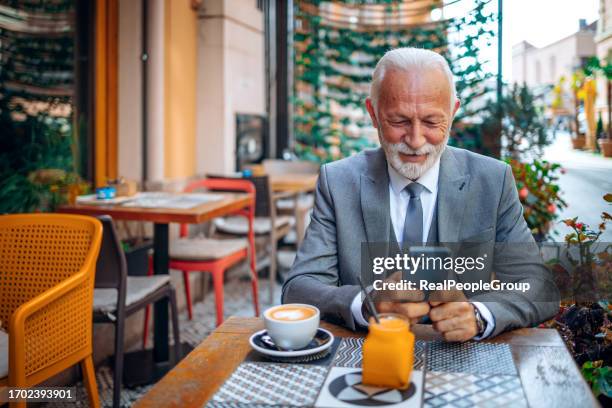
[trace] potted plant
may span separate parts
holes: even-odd
[[[68,172],[61,169],[40,169],[29,173],[27,179],[39,192],[39,198],[40,202],[37,210],[42,211],[55,211],[60,205],[69,203],[74,204],[77,196],[89,193],[91,189],[90,184],[82,180],[80,176],[73,172]]]
[[[612,139],[610,136],[610,125],[609,127],[606,138],[599,139],[598,142],[599,148],[601,152],[604,157],[612,157]]]
[[[538,97],[525,85],[515,85],[506,87],[502,97],[499,103],[490,103],[482,110],[482,124],[478,127],[482,128],[483,142],[495,140],[501,141],[501,156],[518,160],[541,156],[544,147],[551,142],[546,121],[541,103],[538,103]]]
[[[560,189],[557,183],[558,173],[563,171],[560,165],[541,160],[534,160],[528,164],[514,159],[507,160],[511,167],[515,178],[520,200],[523,206],[525,219],[536,241],[544,241],[550,230],[551,222],[558,218],[557,210],[565,208],[567,204],[560,196]]]
[[[595,396],[603,406],[609,406],[612,402],[612,305],[609,299],[612,283],[610,273],[612,266],[612,245],[608,243],[597,245],[598,241],[612,217],[606,212],[602,212],[602,220],[596,231],[576,218],[562,220],[572,231],[565,236],[566,256],[570,263],[565,263],[558,259],[553,259],[550,263],[555,281],[562,295],[561,308],[556,317],[540,326],[557,329],[579,366],[585,379],[590,385]],[[603,198],[612,203],[612,194],[606,194]]]
[[[604,211],[601,215],[601,223],[594,229],[582,222],[578,221],[578,217],[563,220],[562,222],[572,230],[564,236],[565,246],[563,253],[559,251],[557,257],[547,262],[552,268],[553,275],[562,297],[562,302],[570,302],[578,304],[590,304],[604,298],[607,302],[612,289],[612,244],[599,242],[600,237],[606,229],[606,225],[612,220],[612,216]],[[603,197],[608,203],[612,202],[612,193],[608,193]]]
[[[607,99],[607,122],[608,128],[605,137],[598,140],[599,149],[604,157],[612,157],[612,64],[607,60],[603,63],[596,57],[592,57],[585,66],[583,70],[586,75],[591,75],[598,72],[603,75],[603,77],[606,82],[606,87],[607,91],[606,95]]]
[[[578,222],[577,218],[562,220],[573,231],[565,236],[566,250],[566,256],[572,267],[570,284],[573,296],[577,304],[584,303],[591,303],[595,300],[600,298],[600,290],[605,293],[611,289],[609,272],[612,265],[612,244],[597,245],[599,239],[606,227],[607,222],[612,219],[606,211],[602,215],[602,220],[596,231],[584,223]],[[607,194],[605,200],[612,200],[612,194]]]
[[[572,140],[572,147],[575,149],[580,150],[584,148],[586,144],[586,135],[583,133],[577,133],[577,135],[573,137],[572,136],[571,142]]]

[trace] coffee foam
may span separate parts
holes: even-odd
[[[270,317],[276,320],[293,321],[306,319],[314,315],[314,311],[308,309],[304,310],[304,308],[281,308],[274,310],[270,313]]]
[[[307,315],[302,311],[298,310],[293,309],[295,310],[281,310],[275,311],[272,315],[274,318],[286,320],[298,320],[303,318]]]

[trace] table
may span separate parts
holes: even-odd
[[[310,192],[315,190],[318,178],[318,174],[297,173],[284,173],[282,174],[270,174],[268,175],[271,188],[274,192],[290,192],[294,194],[305,193]],[[242,173],[238,172],[233,173],[221,174],[213,173],[207,174],[207,177],[218,178],[230,178],[234,179],[243,177]],[[262,176],[267,174],[263,173]]]
[[[270,176],[270,181],[273,191],[288,191],[296,193],[303,193],[313,191],[315,190],[318,177],[318,174],[274,174]]]
[[[223,196],[220,200],[211,201],[188,209],[126,207],[119,205],[76,204],[59,207],[58,212],[69,213],[93,216],[108,215],[117,220],[146,221],[154,223],[154,251],[153,262],[155,275],[168,274],[169,264],[169,223],[187,223],[196,224],[237,211],[251,204],[253,200],[245,193],[214,193]],[[134,367],[134,372],[126,371],[124,381],[129,385],[149,383],[156,381],[171,369],[174,364],[180,360],[181,356],[176,356],[172,359],[169,351],[168,336],[168,303],[166,299],[156,302],[154,309],[155,322],[154,329],[154,338],[153,361],[149,363],[148,359],[137,353],[133,355],[135,360],[145,359],[145,363],[133,364],[130,356],[126,355],[125,368]]]
[[[227,320],[196,348],[158,383],[135,405],[139,408],[164,407],[200,407],[204,405],[244,359],[251,350],[247,340],[251,334],[263,328],[263,322],[257,318],[233,317]],[[509,344],[529,405],[535,407],[594,407],[599,406],[562,340],[556,330],[527,328],[506,333],[486,342]],[[439,336],[429,325],[416,325],[413,329],[418,340],[440,340]],[[340,337],[359,337],[365,334],[355,333],[341,327],[322,322],[322,326]]]

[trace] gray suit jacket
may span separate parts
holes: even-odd
[[[315,305],[321,310],[322,318],[355,329],[355,323],[349,306],[359,291],[358,279],[361,269],[361,242],[388,242],[390,234],[389,183],[386,159],[381,148],[365,151],[352,157],[323,165],[319,176],[311,221],[283,289],[282,303],[305,303]],[[523,217],[523,211],[510,167],[501,161],[448,146],[441,157],[437,202],[438,208],[438,242],[472,242],[476,237],[476,242],[533,243],[533,238]],[[483,302],[493,314],[495,321],[494,335],[509,329],[537,324],[553,316],[558,310],[558,292],[549,272],[544,266],[536,245],[531,245],[533,249],[517,256],[496,256],[493,266],[497,280],[514,282],[528,282],[532,289],[525,294],[499,291],[479,294],[469,300]]]

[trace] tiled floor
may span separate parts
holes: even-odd
[[[187,320],[186,313],[180,313],[181,340],[187,342],[195,347],[205,339],[215,328],[215,310],[214,295],[208,294],[204,301],[194,305],[194,317],[192,321]],[[251,294],[250,281],[235,277],[230,277],[224,287],[224,316],[254,316],[254,311],[250,296],[245,296],[244,293]],[[112,407],[112,369],[106,365],[97,368],[97,381],[101,402],[104,407]],[[129,389],[123,386],[121,407],[129,407],[150,389],[153,385]],[[46,407],[69,408],[88,406],[86,392],[80,382],[77,386],[77,403],[59,403],[47,404]],[[268,295],[268,280],[260,278],[260,306],[262,311],[271,306]],[[275,304],[280,302],[281,286],[277,284],[275,292]]]

